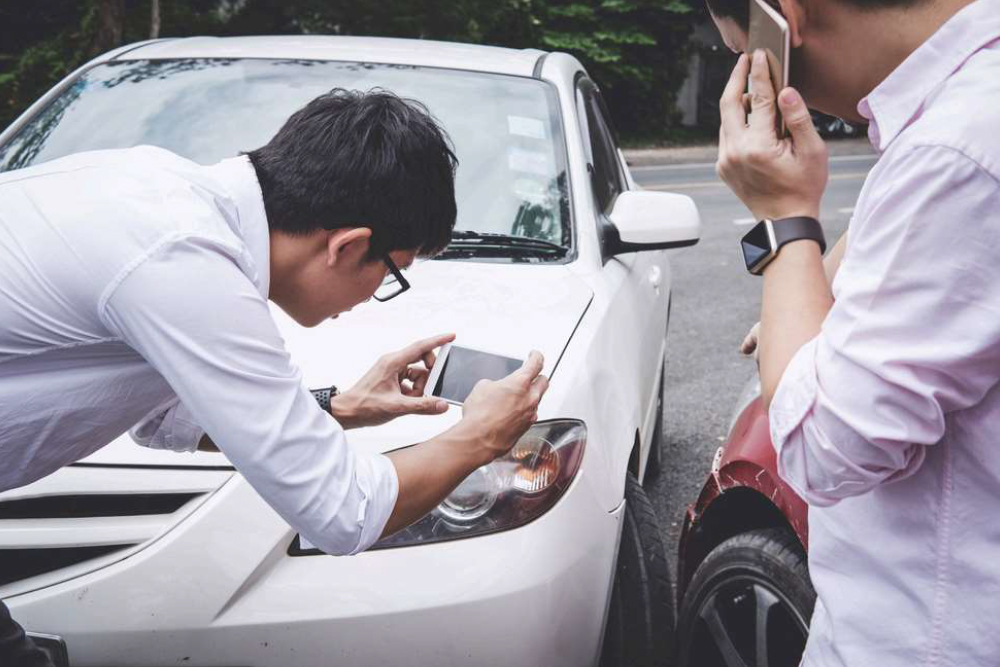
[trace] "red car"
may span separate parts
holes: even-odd
[[[688,508],[680,538],[677,583],[679,605],[677,643],[678,667],[795,667],[800,663],[815,599],[807,568],[807,508],[803,500],[778,477],[767,417],[759,401],[759,383],[753,380],[743,393],[727,439],[714,458],[711,471],[696,502]]]

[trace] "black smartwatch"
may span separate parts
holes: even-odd
[[[330,387],[325,389],[311,390],[312,395],[317,401],[321,408],[328,413],[332,414],[331,405],[331,399],[339,394],[339,391],[336,386],[332,385]]]
[[[793,241],[805,239],[814,241],[819,244],[821,255],[826,249],[825,238],[819,221],[809,217],[793,217],[775,220],[765,219],[756,224],[741,240],[740,245],[747,270],[753,275],[761,275],[764,269],[777,255],[782,246]]]

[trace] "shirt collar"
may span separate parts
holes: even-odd
[[[904,60],[898,67],[858,104],[858,112],[869,121],[869,137],[876,150],[883,151],[918,114],[926,99],[976,52],[988,44],[1000,38],[1000,0],[977,0],[956,13],[935,33]]]
[[[238,228],[234,230],[243,240],[257,269],[257,275],[252,277],[254,282],[262,296],[266,299],[269,293],[270,267],[270,234],[260,186],[255,170],[248,156],[242,156],[225,159],[218,163],[205,168],[214,180],[224,188],[228,197],[235,205],[236,211],[235,222]]]

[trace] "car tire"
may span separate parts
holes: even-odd
[[[635,476],[629,473],[626,482],[622,532],[600,663],[601,667],[661,667],[668,665],[671,657],[675,615],[671,580],[658,519],[651,503]]]
[[[678,624],[678,667],[732,667],[738,665],[750,667],[796,667],[800,662],[816,597],[808,572],[806,554],[794,533],[788,528],[772,528],[751,531],[729,538],[711,551],[695,572],[682,602]]]

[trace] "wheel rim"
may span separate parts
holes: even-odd
[[[693,623],[688,624],[688,636],[680,638],[685,648],[682,652],[682,664],[694,667],[794,667],[799,664],[808,634],[808,625],[802,614],[786,596],[769,581],[753,574],[741,573],[730,575],[714,584],[699,606]]]

